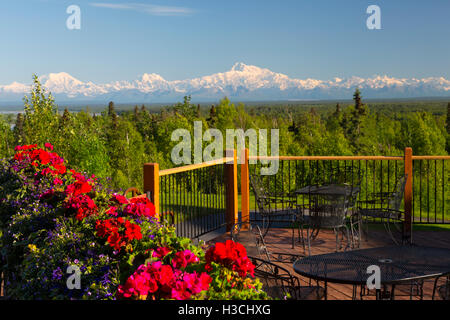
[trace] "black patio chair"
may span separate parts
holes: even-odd
[[[290,274],[288,270],[280,266],[269,261],[254,257],[250,257],[250,259],[255,266],[255,277],[259,278],[263,286],[263,290],[271,297],[275,299],[288,300],[319,300],[323,298],[325,294],[325,290],[320,286],[301,286],[300,279]]]
[[[398,244],[403,241],[403,226],[404,212],[400,210],[404,195],[404,192],[407,179],[407,175],[404,175],[398,180],[394,191],[390,193],[373,193],[370,200],[362,201],[358,201],[358,213],[366,225],[366,242],[368,235],[368,219],[376,220],[380,220],[383,224],[387,232],[395,244]],[[366,207],[371,206],[371,209]]]
[[[259,176],[254,174],[249,174],[249,180],[255,196],[255,200],[258,208],[258,212],[262,219],[261,230],[264,238],[274,222],[289,222],[292,226],[292,248],[294,248],[294,235],[295,231],[294,225],[297,218],[297,210],[294,206],[296,202],[296,195],[283,193],[271,194],[264,187],[262,182]],[[285,220],[280,218],[285,217]]]
[[[311,203],[304,206],[299,206],[302,212],[301,217],[297,218],[299,222],[299,232],[304,251],[306,250],[305,246],[307,243],[308,249],[308,255],[311,255],[311,241],[316,239],[321,229],[332,229],[336,236],[336,252],[342,248],[340,236],[347,238],[347,244],[344,250],[347,250],[351,245],[350,231],[347,225],[346,218],[348,204],[349,206],[348,196],[344,194],[338,194],[334,195],[328,194],[311,196]],[[306,240],[303,236],[303,230],[305,226],[307,230]]]
[[[352,249],[356,248],[354,247],[360,248],[361,242],[362,220],[357,207],[357,203],[359,194],[361,189],[359,185],[351,187],[350,195],[347,199],[346,209],[346,215],[348,219],[348,223],[350,231],[350,244]]]
[[[230,231],[231,237],[233,241],[241,243],[246,249],[248,256],[256,257],[271,262],[293,264],[297,260],[305,256],[304,255],[278,252],[272,252],[268,249],[259,225],[249,222],[239,222],[234,225]]]
[[[437,291],[441,299],[446,301],[450,300],[450,273],[446,275],[442,276],[435,279],[433,289],[432,296],[432,300],[435,300],[436,291]],[[445,278],[445,283],[441,285],[438,286],[438,282],[441,278]]]

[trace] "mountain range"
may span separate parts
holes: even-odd
[[[184,96],[191,95],[193,101],[214,101],[226,97],[243,101],[283,100],[350,99],[356,87],[362,91],[365,98],[404,98],[427,97],[445,97],[450,96],[450,80],[440,77],[416,78],[397,78],[381,75],[365,78],[354,76],[346,78],[335,78],[331,80],[303,79],[295,79],[281,73],[277,73],[265,68],[245,64],[240,62],[233,65],[229,71],[190,79],[169,81],[154,73],[145,73],[138,79],[131,81],[116,81],[102,84],[89,81],[85,82],[78,79],[65,72],[47,74],[40,77],[40,81],[55,98],[57,102],[93,102],[104,103],[111,100],[120,103],[150,103],[182,101]],[[14,82],[8,85],[0,85],[0,102],[6,102],[21,101],[24,95],[30,93],[30,84]]]

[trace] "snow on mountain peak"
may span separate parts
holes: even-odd
[[[245,70],[248,66],[245,64],[241,62],[237,62],[232,66],[231,71],[245,71]]]
[[[144,73],[141,78],[142,81],[145,82],[159,81],[164,82],[166,81],[163,77],[158,74],[153,73],[149,74],[148,73]]]
[[[156,102],[181,101],[183,95],[192,95],[193,99],[211,101],[227,96],[235,98],[254,100],[295,99],[325,99],[350,97],[356,86],[364,90],[365,97],[394,97],[447,96],[450,92],[450,81],[443,77],[413,78],[396,78],[385,75],[377,75],[367,78],[355,76],[344,78],[336,77],[330,80],[306,79],[291,78],[285,74],[273,72],[269,69],[237,62],[227,71],[190,79],[169,81],[164,79],[161,75],[153,73],[145,73],[134,81],[112,81],[108,83],[96,84],[90,81],[83,82],[65,72],[50,73],[39,78],[45,88],[62,99],[78,100],[78,99],[102,101],[111,100],[125,102]],[[9,85],[0,85],[0,101],[12,101],[12,96],[19,101],[24,94],[28,94],[31,86],[14,82]]]

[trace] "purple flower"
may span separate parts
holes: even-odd
[[[61,280],[62,278],[62,271],[60,267],[57,267],[54,271],[53,269],[52,276],[52,280]]]

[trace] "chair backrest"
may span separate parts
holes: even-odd
[[[267,208],[267,203],[265,199],[268,195],[259,176],[258,176],[254,174],[249,174],[249,178],[250,184],[254,193],[256,203],[260,212],[264,214],[267,211],[269,211],[269,208]]]
[[[310,223],[313,227],[322,228],[333,228],[342,226],[345,222],[345,218],[346,216],[348,203],[347,202],[347,196],[343,194],[337,195],[318,195],[314,198],[314,202],[309,209],[311,210],[310,217]]]
[[[407,179],[408,175],[404,175],[397,181],[396,186],[394,191],[390,196],[388,200],[388,209],[399,211],[401,206],[402,201],[404,196],[404,192]]]
[[[255,257],[261,257],[262,259],[266,259],[270,261],[270,254],[265,243],[260,227],[258,225],[247,222],[241,222],[234,225],[231,230],[230,234],[233,241],[241,243],[246,249],[247,255]]]
[[[350,193],[348,197],[346,199],[346,204],[345,208],[346,212],[355,208],[359,194],[361,190],[360,186],[351,186],[350,189]]]
[[[263,286],[263,289],[270,297],[284,300],[291,299],[300,299],[300,282],[298,278],[294,276],[292,276],[288,270],[281,266],[266,260],[254,257],[250,257],[250,259],[255,266],[255,277],[259,278]]]
[[[354,186],[360,186],[362,178],[362,174],[360,168],[352,166],[346,166],[342,167],[336,167],[331,169],[329,176],[329,184],[346,184]]]

